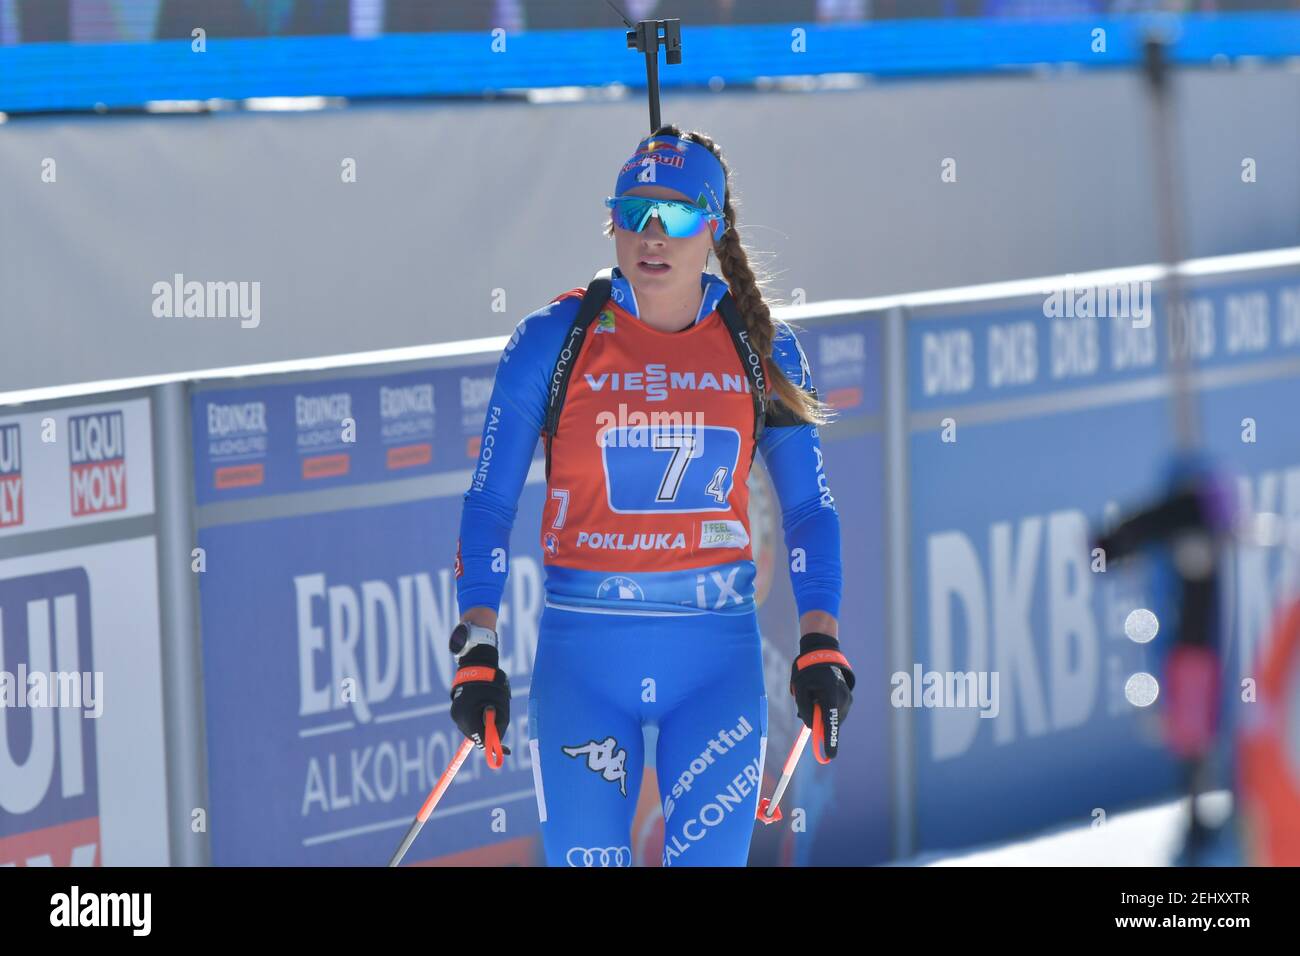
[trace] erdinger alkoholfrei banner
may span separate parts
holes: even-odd
[[[63,535],[57,550],[0,559],[0,865],[165,865],[168,859],[164,767],[156,548],[154,536],[98,530],[96,543],[76,545],[77,529],[123,517],[149,516],[154,508],[150,405],[145,398],[14,413],[0,408],[0,534],[5,538],[58,529]]]
[[[257,387],[199,388],[192,395],[197,491],[205,569],[199,576],[214,864],[383,865],[462,740],[447,712],[453,665],[446,642],[457,617],[453,567],[461,501],[474,461],[495,365],[495,357],[472,365],[365,377],[341,375]],[[490,771],[478,751],[468,760],[406,859],[410,862],[532,863],[538,858],[537,814],[528,759],[526,698],[542,602],[538,525],[543,488],[534,482],[522,495],[509,582],[501,610],[502,665],[511,679],[515,702],[504,743],[512,750],[502,771]],[[345,490],[332,504],[301,492]]]
[[[1141,282],[1114,289],[1057,289],[1020,300],[918,309],[907,322],[911,605],[915,665],[898,686],[899,705],[914,708],[917,848],[924,850],[968,845],[1023,834],[1052,824],[1093,822],[1116,810],[1176,794],[1176,770],[1159,742],[1154,707],[1135,706],[1125,688],[1132,674],[1155,670],[1153,650],[1125,633],[1129,613],[1147,608],[1160,620],[1168,610],[1141,563],[1130,569],[1099,565],[1088,535],[1159,492],[1172,450],[1168,371],[1171,346],[1188,354],[1196,367],[1205,441],[1221,466],[1233,470],[1243,507],[1297,515],[1300,505],[1300,363],[1300,276],[1294,270],[1198,279],[1189,289],[1184,318],[1172,343],[1166,337],[1163,297]],[[1225,570],[1230,682],[1249,674],[1250,654],[1291,571],[1282,551],[1237,550]]]
[[[478,381],[467,379],[464,396],[446,386],[435,392],[432,375],[424,373],[351,384],[351,380],[326,380],[274,388],[237,388],[201,394],[193,403],[193,430],[196,466],[195,485],[198,504],[243,499],[344,485],[361,485],[466,467],[466,448],[472,461],[482,417],[469,429],[450,420],[448,409],[486,404],[492,379],[487,377],[488,394],[474,393]],[[442,416],[440,435],[446,443],[434,455],[435,422]],[[452,442],[453,433],[464,440]]]

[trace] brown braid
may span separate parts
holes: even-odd
[[[766,361],[770,381],[769,398],[776,398],[800,420],[811,424],[822,425],[831,421],[835,409],[788,379],[777,363],[772,361],[772,345],[777,329],[761,287],[770,280],[756,276],[738,232],[731,171],[718,145],[709,137],[697,131],[684,132],[673,123],[659,126],[653,135],[669,135],[697,142],[711,151],[718,158],[726,175],[725,219],[729,227],[721,239],[714,242],[713,249],[739,312],[744,319],[753,346]],[[614,227],[612,219],[605,226],[606,235],[613,237]]]

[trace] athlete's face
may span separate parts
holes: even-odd
[[[618,264],[622,272],[633,284],[636,289],[671,295],[678,293],[684,298],[693,292],[698,293],[700,273],[704,270],[708,254],[712,247],[712,232],[706,227],[694,236],[677,238],[668,236],[657,216],[652,216],[643,231],[635,232],[615,226],[614,234]],[[624,194],[690,201],[684,194],[663,186],[643,185],[629,190]],[[655,266],[651,263],[663,263],[667,268]]]

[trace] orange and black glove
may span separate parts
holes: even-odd
[[[457,673],[452,683],[450,715],[456,726],[480,748],[485,748],[485,715],[488,708],[494,709],[494,723],[498,734],[503,737],[510,720],[511,689],[505,673],[499,668],[497,647],[479,646],[473,648],[460,659]],[[510,754],[509,748],[502,746],[502,753]]]
[[[792,664],[790,690],[795,699],[798,716],[813,732],[814,754],[819,763],[828,763],[837,755],[841,728],[851,706],[855,676],[844,655],[840,652],[838,639],[827,634],[812,632],[801,637],[799,654]]]

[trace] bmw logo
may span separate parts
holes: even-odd
[[[601,581],[596,590],[596,597],[603,598],[613,596],[619,599],[644,600],[644,595],[640,586],[630,577],[619,575],[615,575]]]

